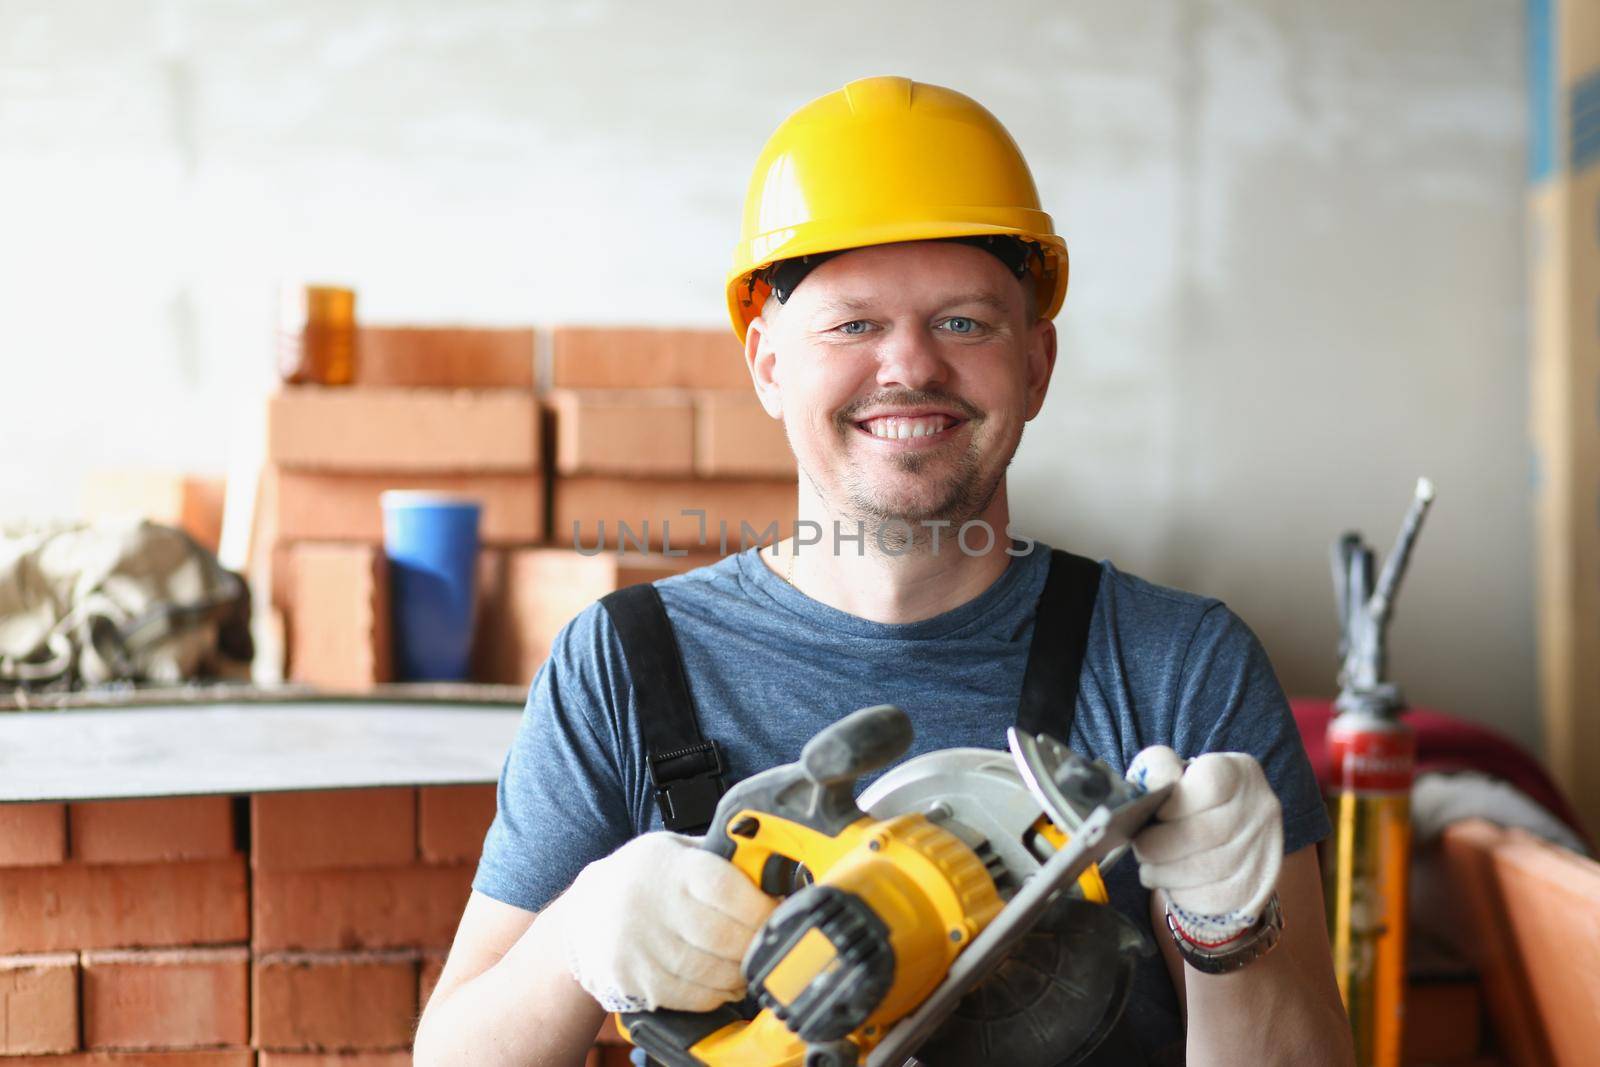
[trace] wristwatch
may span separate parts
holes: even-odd
[[[1165,911],[1166,926],[1181,956],[1191,966],[1204,974],[1222,974],[1236,971],[1265,955],[1278,943],[1284,922],[1277,894],[1273,892],[1255,926],[1219,945],[1207,945],[1191,940],[1178,925],[1169,906]]]

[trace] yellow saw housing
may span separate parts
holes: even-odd
[[[895,1022],[915,1009],[943,979],[952,962],[1005,906],[983,860],[954,834],[915,812],[878,820],[865,816],[833,836],[770,813],[746,809],[735,813],[729,823],[735,848],[731,861],[758,886],[768,882],[773,863],[790,860],[803,864],[818,885],[849,894],[883,924],[892,956],[892,982],[847,1037],[865,1056]],[[752,1020],[732,1020],[699,1040],[687,1050],[698,1062],[715,1067],[804,1067],[808,1043],[784,1020],[806,995],[826,997],[830,990],[855,981],[848,950],[829,934],[825,914],[820,910],[802,917],[784,947],[762,966],[753,987],[765,1009]],[[1104,904],[1108,898],[1097,867],[1087,869],[1076,889],[1083,898]],[[1034,830],[1055,848],[1064,847],[1066,836],[1042,814]],[[618,1027],[631,1039],[626,1019]]]

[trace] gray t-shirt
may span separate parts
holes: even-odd
[[[677,638],[702,732],[723,749],[729,783],[796,758],[803,744],[823,727],[859,707],[889,702],[907,710],[916,731],[910,756],[949,747],[1005,748],[1005,731],[1015,720],[1039,596],[1050,565],[1048,547],[1036,542],[978,597],[937,617],[904,625],[870,622],[810,599],[773,574],[752,550],[656,583]],[[1209,751],[1243,751],[1258,758],[1283,805],[1286,853],[1316,842],[1329,832],[1329,823],[1284,695],[1258,639],[1222,602],[1156,586],[1104,564],[1069,741],[1073,749],[1123,770],[1143,747],[1165,743],[1187,758]],[[564,627],[533,683],[522,724],[501,773],[496,817],[488,833],[474,884],[476,891],[524,909],[539,910],[568,886],[582,868],[639,834],[663,828],[644,764],[644,750],[623,652],[605,610],[595,603]],[[1128,1011],[1141,1042],[1152,1052],[1184,1038],[1176,996],[1159,956],[1141,963]],[[1149,903],[1131,856],[1105,872],[1113,904],[1150,934]]]

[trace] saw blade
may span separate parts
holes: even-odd
[[[1019,940],[1039,921],[1064,888],[1072,884],[1088,867],[1112,851],[1124,846],[1151,818],[1170,793],[1170,786],[1130,798],[1114,807],[1101,805],[1080,821],[1066,846],[1054,854],[1022,887],[1000,913],[955,960],[943,981],[916,1010],[896,1024],[866,1060],[866,1067],[899,1067],[933,1034],[967,994],[1005,958]]]
[[[1085,819],[1100,806],[1122,806],[1140,795],[1140,789],[1114,772],[1103,761],[1087,759],[1047,734],[1028,734],[1013,727],[1007,730],[1008,744],[1021,778],[1034,798],[1060,830],[1070,837],[1076,835]],[[1114,864],[1125,853],[1125,846],[1118,846],[1099,860],[1102,870]]]

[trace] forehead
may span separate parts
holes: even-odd
[[[790,304],[812,307],[833,304],[948,302],[973,296],[986,296],[1020,308],[1023,300],[1022,286],[995,256],[972,246],[938,241],[922,241],[859,248],[834,257],[815,269],[796,290]]]

